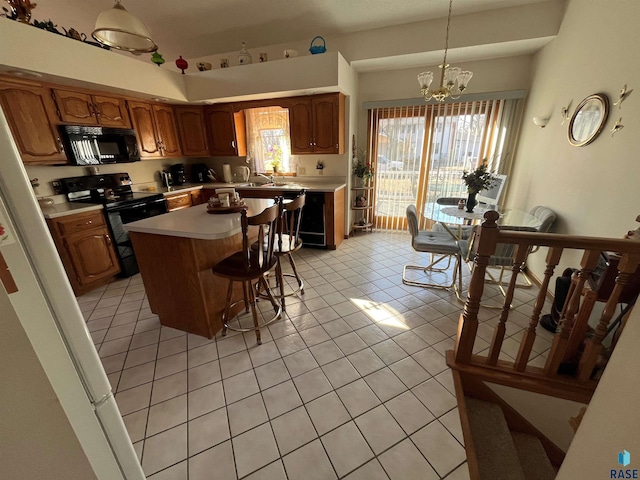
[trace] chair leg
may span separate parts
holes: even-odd
[[[252,287],[249,285],[248,289],[250,293],[250,301],[255,330],[257,342],[258,346],[262,343],[261,340],[261,336],[258,319],[258,315],[256,305],[256,295]]]
[[[257,282],[262,282],[264,288],[268,299],[269,299],[276,313],[281,309],[281,307],[276,301],[271,290],[267,281],[264,277],[260,277],[259,281]]]
[[[233,281],[229,280],[228,290],[227,293],[224,313],[223,316],[223,323],[222,336],[226,336],[227,331],[228,327],[228,323],[230,315],[233,286]]]
[[[288,259],[293,271],[293,273],[297,281],[299,289],[301,294],[304,294],[304,285],[303,281],[299,275],[296,266],[295,262],[291,253],[287,253]]]
[[[243,292],[245,308],[245,313],[249,313],[250,306],[249,301],[250,298],[248,289],[250,288],[250,282],[243,282]]]
[[[282,272],[281,257],[282,256],[278,256],[275,270],[276,272],[277,283],[279,284],[280,299],[281,303],[282,311],[286,311],[285,288],[284,277]]]
[[[427,266],[415,265],[405,265],[403,269],[402,279],[404,284],[414,286],[429,288],[449,289],[455,286],[456,274],[458,270],[459,256],[452,254],[436,254],[431,256],[431,261]],[[447,263],[447,267],[449,267],[451,263],[451,256],[456,256],[456,262],[454,265],[454,270],[451,283],[447,285],[448,284],[431,283],[414,280],[407,278],[407,270],[422,270],[426,275],[429,273],[439,273],[446,274],[447,268],[436,267],[440,262],[444,262],[446,256]]]

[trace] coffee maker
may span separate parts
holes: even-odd
[[[172,179],[174,185],[181,185],[187,183],[185,168],[184,164],[175,164],[170,166],[170,170]]]
[[[209,167],[205,164],[198,163],[191,166],[192,183],[201,183],[209,181],[207,176],[209,172]]]

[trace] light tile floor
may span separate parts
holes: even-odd
[[[208,339],[162,326],[150,310],[140,275],[123,279],[77,299],[114,390],[123,418],[146,475],[152,480],[301,479],[439,479],[456,480],[469,479],[451,375],[445,363],[444,351],[453,348],[457,324],[462,307],[452,292],[402,285],[402,265],[424,261],[424,255],[412,251],[409,234],[376,232],[351,237],[336,251],[302,249],[295,260],[307,287],[302,298],[289,298],[285,316],[262,331],[263,344],[257,346],[253,332]],[[509,320],[502,358],[514,358],[535,291],[518,289]],[[475,352],[487,350],[498,310],[482,308]],[[531,364],[541,365],[550,346],[550,336],[540,328]],[[487,288],[487,301],[498,294],[496,289]],[[465,282],[470,277],[465,267]]]

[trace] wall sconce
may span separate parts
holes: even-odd
[[[537,126],[541,128],[544,128],[547,124],[549,120],[548,116],[543,117],[541,116],[536,116],[532,118],[533,123]]]

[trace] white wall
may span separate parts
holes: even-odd
[[[535,57],[531,90],[524,116],[524,122],[507,200],[510,205],[527,209],[539,204],[548,206],[557,212],[559,218],[552,231],[559,233],[613,237],[619,238],[637,225],[634,221],[640,211],[637,199],[640,164],[637,159],[640,118],[637,114],[640,98],[636,91],[622,104],[622,108],[613,107],[603,131],[592,144],[582,147],[572,147],[567,140],[567,122],[561,126],[560,109],[571,101],[571,112],[581,100],[590,94],[603,92],[614,102],[623,85],[628,84],[630,88],[640,87],[640,65],[637,61],[638,26],[637,21],[640,16],[640,3],[633,0],[619,0],[613,3],[606,0],[571,0],[558,36]],[[538,277],[542,276],[544,257],[543,251],[529,259],[528,265]],[[535,127],[530,119],[538,115],[552,115],[549,124],[543,129]],[[625,128],[612,137],[609,130],[620,117]]]
[[[561,125],[560,110],[571,100],[573,109],[585,96],[600,92],[607,94],[613,103],[624,83],[631,88],[640,87],[640,65],[637,61],[638,30],[637,21],[640,16],[640,3],[634,0],[609,1],[605,0],[570,0],[557,38],[537,55],[533,67],[534,73],[508,198],[510,204],[526,209],[538,204],[552,207],[560,216],[552,231],[569,234],[620,237],[628,230],[637,226],[634,220],[638,212],[638,182],[640,167],[637,158],[640,118],[637,114],[640,96],[633,94],[622,104],[622,108],[613,107],[603,132],[591,145],[573,148],[567,141],[567,123]],[[637,456],[640,451],[640,417],[634,409],[640,402],[640,385],[636,379],[640,366],[636,342],[640,335],[640,311],[636,307],[601,380],[558,476],[558,480],[581,478],[610,478],[609,470],[618,468],[617,453],[623,449],[631,452],[632,463],[626,468],[638,468]],[[530,257],[529,266],[540,277],[543,270],[544,253]],[[530,120],[534,115],[552,115],[549,124],[543,129],[536,128]],[[624,129],[612,137],[608,130],[621,116]]]

